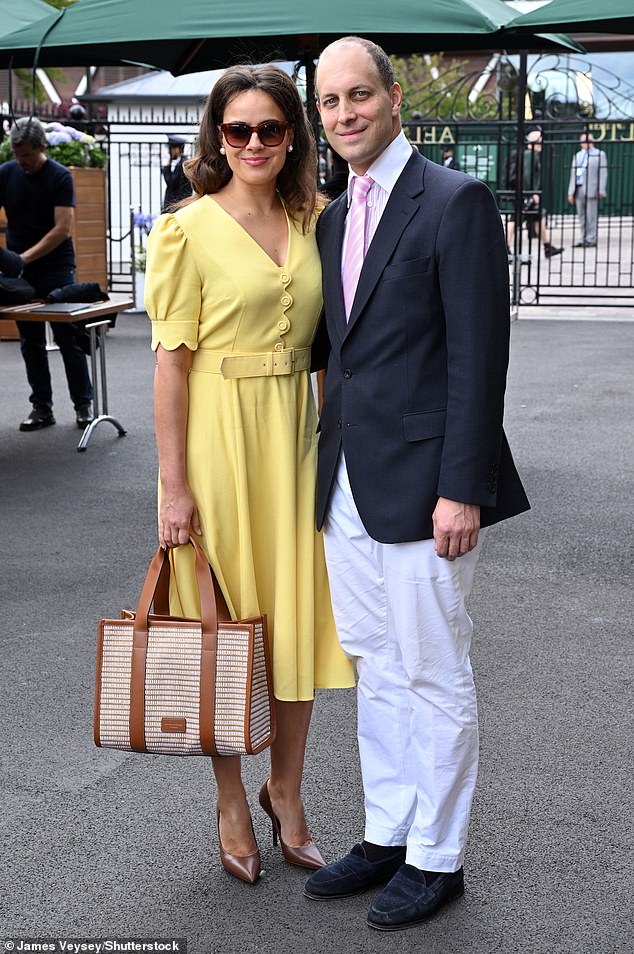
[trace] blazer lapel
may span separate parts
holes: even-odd
[[[344,313],[344,336],[345,338],[358,319],[378,281],[403,232],[413,216],[419,209],[419,204],[412,199],[424,190],[424,171],[427,160],[414,151],[395,185],[381,217],[379,224],[368,249],[360,275],[355,297],[349,319],[346,326]],[[338,243],[339,263],[341,259],[342,235]],[[341,292],[342,310],[343,308],[343,293]]]
[[[345,192],[333,210],[327,225],[328,232],[321,238],[324,301],[329,334],[332,343],[336,340],[340,341],[343,337],[346,327],[345,308],[341,278],[341,260],[344,229],[347,212],[347,202]]]

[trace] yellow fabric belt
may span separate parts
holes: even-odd
[[[233,379],[247,377],[273,376],[291,374],[310,369],[311,348],[291,349],[261,353],[241,354],[212,351],[207,349],[199,349],[193,353],[192,370],[220,374],[226,379]]]

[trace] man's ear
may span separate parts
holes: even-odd
[[[316,105],[317,109],[321,116],[321,105],[319,99],[316,99]]]
[[[391,87],[389,93],[392,106],[392,115],[395,116],[400,112],[403,97],[402,90],[399,84],[395,82]]]

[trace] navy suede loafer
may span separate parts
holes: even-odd
[[[424,872],[408,864],[404,864],[373,902],[368,913],[368,925],[378,930],[388,931],[401,930],[417,925],[425,921],[446,904],[464,894],[464,880],[463,867],[452,873]]]
[[[323,901],[347,898],[361,893],[387,881],[396,873],[403,864],[406,852],[405,847],[397,847],[385,858],[380,861],[372,862],[367,859],[363,847],[357,843],[347,855],[315,872],[307,881],[304,890],[304,895],[309,898]]]

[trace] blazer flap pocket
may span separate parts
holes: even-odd
[[[446,414],[446,408],[422,412],[414,412],[403,415],[403,426],[405,439],[409,442],[414,442],[431,438],[443,436],[445,432]]]
[[[420,275],[428,271],[430,262],[430,256],[388,264],[384,269],[382,276],[384,280],[399,279],[409,276],[413,276]]]

